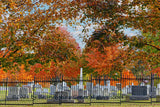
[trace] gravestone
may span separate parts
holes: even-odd
[[[50,85],[50,95],[54,95],[56,91],[56,86],[52,85]]]
[[[77,99],[79,103],[83,103],[84,101],[84,90],[83,89],[79,89],[78,91],[78,95]]]
[[[160,95],[160,84],[157,84],[157,90],[156,94],[159,95]]]
[[[118,90],[116,86],[110,86],[110,93],[109,94],[110,98],[115,98],[117,95],[117,90]]]
[[[69,99],[71,99],[72,93],[71,94],[72,90],[67,86],[67,83],[64,87],[63,85],[63,90],[68,92],[69,94]]]
[[[6,100],[11,101],[13,101],[20,100],[20,96],[19,91],[20,93],[20,87],[9,87],[8,90],[8,97],[7,95]]]
[[[125,88],[122,88],[122,95],[127,95],[127,87],[123,87]]]
[[[133,84],[128,86],[127,87],[127,94],[132,94],[132,88]]]
[[[86,88],[88,91],[88,95],[94,94],[93,93],[93,83],[89,82],[86,83]]]
[[[108,100],[109,99],[109,95],[108,88],[103,88],[105,89],[101,88],[99,90],[99,94],[96,98],[96,100]]]
[[[104,96],[109,96],[108,88],[104,88],[103,93]]]
[[[156,98],[156,87],[154,85],[154,87],[150,87],[149,90],[149,94],[151,98]],[[152,90],[150,89],[152,88]]]
[[[42,89],[41,88],[37,88],[35,92],[34,91],[34,95],[41,95],[42,91]]]
[[[33,93],[32,92],[33,87],[29,85],[22,85],[22,87],[25,87],[29,89],[29,93]]]
[[[25,87],[21,87],[20,90],[20,98],[29,98],[29,88]]]
[[[84,98],[88,98],[89,94],[88,95],[88,90],[84,90]]]
[[[63,88],[63,83],[58,83],[56,87],[56,91],[64,91]]]
[[[49,90],[46,88],[44,88],[42,92],[42,93],[47,94],[48,94]]]
[[[67,84],[64,80],[62,83],[63,86],[67,86]]]
[[[110,94],[111,89],[110,80],[108,80],[106,81],[107,85],[108,91]]]
[[[0,91],[6,91],[6,86],[0,86]],[[7,89],[8,91],[8,86]]]
[[[69,93],[66,91],[62,91],[60,92],[55,92],[54,98],[52,99],[47,99],[47,103],[74,103],[74,100],[69,99]]]
[[[98,87],[93,87],[93,98],[96,98],[98,95]]]
[[[78,89],[79,89],[78,85],[71,85],[71,94],[72,98],[76,99],[78,96]]]
[[[149,96],[147,96],[147,86],[132,86],[132,96],[130,96],[130,100],[149,100]]]

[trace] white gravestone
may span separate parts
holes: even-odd
[[[107,85],[108,91],[110,94],[110,80],[107,80]]]
[[[42,92],[42,93],[47,94],[48,94],[49,90],[46,88],[44,88]]]
[[[42,89],[41,88],[37,88],[35,92],[34,91],[34,95],[41,95],[42,91]]]
[[[20,98],[29,98],[29,88],[25,87],[21,87],[20,90]]]
[[[50,95],[54,95],[56,91],[56,86],[52,85],[50,85]]]
[[[9,87],[8,90],[8,95],[6,99],[7,100],[19,100],[20,98],[20,87]]]
[[[76,98],[78,96],[78,92],[79,86],[77,85],[72,85],[71,88],[71,92],[72,98]]]

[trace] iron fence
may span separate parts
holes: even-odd
[[[32,80],[11,80],[7,78],[3,80],[0,81],[0,105],[23,105],[44,104],[60,104],[64,103],[81,104],[103,103],[119,103],[119,104],[127,102],[128,103],[159,103],[160,101],[160,78],[157,76],[150,74],[152,75],[146,76],[130,76],[124,75],[120,77],[106,77],[108,76],[101,77],[94,77],[90,76],[90,77],[82,80],[80,79],[72,79],[64,78],[62,77],[58,79],[52,78],[40,78],[36,77]]]

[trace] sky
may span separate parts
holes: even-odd
[[[80,38],[80,33],[81,34],[82,34],[81,36],[84,36],[84,34],[83,34],[82,33],[83,27],[81,26],[76,26],[76,29],[72,28],[74,27],[68,26],[67,29],[76,40],[79,44],[79,45],[81,48],[82,50],[85,46],[85,43],[83,42],[83,38]],[[128,28],[123,30],[126,35],[130,36],[134,36],[138,34],[139,34],[141,33],[137,30],[133,30],[132,28]],[[89,32],[86,33],[89,35],[91,35],[94,30],[94,27],[97,27],[95,25],[91,25],[89,28],[88,26]]]

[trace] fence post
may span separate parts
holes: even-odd
[[[91,105],[92,93],[92,73],[91,76],[91,87],[90,92],[91,90],[90,95],[90,105]]]
[[[120,72],[120,106],[121,104],[121,100],[122,94],[121,90],[122,84],[122,72]]]
[[[63,97],[62,99],[63,96],[62,96],[63,84],[63,74],[62,76],[62,85],[61,96],[59,104],[62,104]]]
[[[34,105],[34,101],[35,97],[34,96],[35,84],[35,76],[34,79],[33,90],[32,101],[32,105]]]
[[[5,100],[5,105],[6,105],[7,93],[8,80],[8,76],[6,82],[6,87]]]
[[[152,103],[152,89],[154,86],[154,78],[153,80],[154,77],[152,73],[151,74],[151,105]]]

